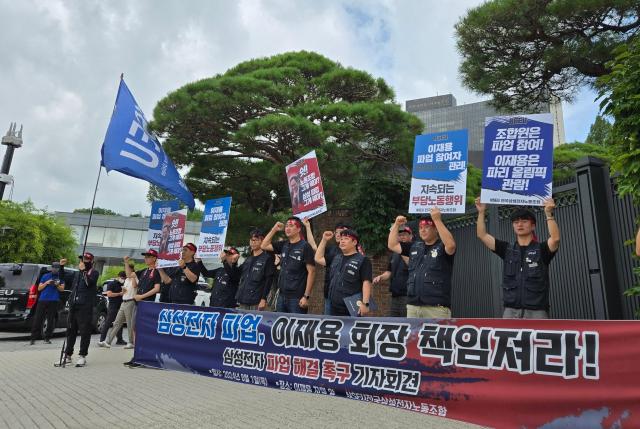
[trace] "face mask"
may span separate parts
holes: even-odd
[[[125,280],[126,279],[119,278],[118,281],[119,283],[124,284]]]
[[[91,269],[92,267],[92,262],[84,262],[85,267],[85,271],[86,269],[87,271]]]

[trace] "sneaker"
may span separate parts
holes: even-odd
[[[116,345],[127,345],[127,342],[119,340],[116,343]]]
[[[71,356],[67,355],[65,355],[65,357],[63,359],[63,363],[64,365],[68,365],[72,364],[72,360]],[[58,363],[59,365],[59,362]]]
[[[99,347],[105,348],[109,348],[111,347],[109,343],[102,341],[100,341],[97,343]]]
[[[124,345],[124,349],[132,349],[136,346],[133,345],[135,344],[127,343],[125,347]]]
[[[44,342],[46,344],[51,344],[51,341],[49,339],[45,339]]]
[[[76,363],[76,367],[81,367],[86,365],[86,358],[84,356],[80,356]]]
[[[35,344],[35,340],[30,340],[29,346],[30,345],[34,345]]]

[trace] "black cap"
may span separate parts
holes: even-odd
[[[534,224],[536,223],[536,219],[534,214],[531,210],[523,208],[516,208],[512,213],[510,217],[510,221],[513,222],[520,219],[531,220]]]

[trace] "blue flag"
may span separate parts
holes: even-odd
[[[178,198],[182,201],[192,210],[196,205],[193,196],[180,176],[174,164],[164,151],[156,136],[147,132],[147,120],[124,81],[121,79],[118,93],[114,109],[101,151],[102,157],[102,164],[107,171],[115,170],[127,175],[146,180]]]

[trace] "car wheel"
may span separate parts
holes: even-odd
[[[95,329],[96,334],[97,333],[101,333],[104,326],[106,322],[107,316],[106,312],[100,312],[96,320]]]
[[[48,326],[48,321],[46,316],[44,319],[43,317],[43,321],[40,327],[40,339],[44,339],[45,338],[45,334]],[[55,328],[55,325],[54,326]]]

